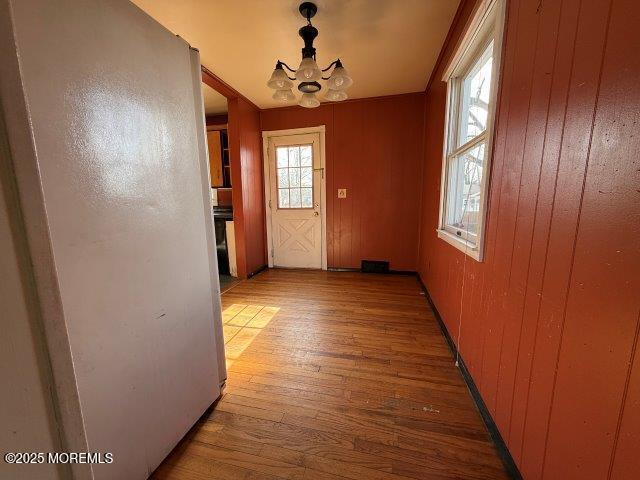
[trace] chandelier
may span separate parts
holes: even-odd
[[[308,108],[318,107],[320,103],[316,95],[322,88],[319,80],[327,81],[327,92],[323,98],[328,101],[341,101],[348,98],[345,90],[352,85],[353,81],[341,63],[340,58],[334,61],[326,68],[321,70],[316,63],[316,50],[313,46],[313,41],[318,35],[318,31],[311,23],[311,18],[315,16],[317,8],[313,2],[304,2],[299,7],[300,14],[307,20],[307,25],[300,28],[299,33],[304,42],[304,48],[302,48],[302,61],[296,71],[283,62],[278,60],[267,86],[275,90],[272,99],[285,102],[297,99],[292,90],[294,80],[300,82],[296,88],[303,94],[298,105]],[[323,73],[328,72],[332,67],[333,69],[329,77],[324,77]],[[294,74],[294,77],[289,77],[285,69]]]

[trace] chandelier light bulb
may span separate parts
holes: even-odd
[[[289,88],[290,89],[286,89],[276,90],[274,93],[272,97],[274,100],[283,101],[283,102],[295,100],[295,96],[291,89]]]
[[[340,63],[333,71],[328,81],[328,85],[329,89],[336,90],[343,90],[349,88],[353,83],[353,81],[344,67],[343,68]]]
[[[312,57],[306,57],[302,59],[299,67],[296,72],[296,79],[300,81],[313,82],[321,79],[322,73],[318,67],[315,61]]]
[[[320,104],[319,100],[316,98],[315,94],[311,93],[304,93],[299,103],[300,106],[307,108],[314,108],[319,106]]]
[[[347,93],[341,90],[335,90],[329,89],[325,96],[325,99],[329,101],[342,101],[347,99],[348,97]]]
[[[282,67],[278,65],[274,70],[268,82],[267,81],[267,86],[273,89],[278,90],[284,90],[289,89],[293,86],[293,82],[289,79],[286,73]]]

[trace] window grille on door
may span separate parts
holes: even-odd
[[[312,143],[307,145],[285,146],[280,146],[276,147],[276,161],[278,204],[278,209],[302,209],[313,208],[313,154]]]

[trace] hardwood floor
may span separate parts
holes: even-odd
[[[234,287],[222,296],[229,375],[223,398],[189,433],[155,473],[154,479],[177,480],[231,479],[253,480],[298,479],[304,480],[499,479],[508,478],[424,296],[415,277],[335,272],[269,270]]]

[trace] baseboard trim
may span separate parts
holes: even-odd
[[[254,271],[247,274],[247,279],[248,279],[268,269],[268,267],[267,265],[263,265]]]
[[[466,384],[479,411],[487,429],[496,447],[499,456],[507,472],[513,480],[522,480],[522,476],[501,435],[494,420],[485,404],[475,383],[461,355],[458,358],[458,367],[461,372]],[[430,306],[453,355],[454,359],[458,353],[457,348],[430,295],[419,274],[416,274],[417,279]]]
[[[350,268],[332,267],[328,267],[326,271],[337,272],[361,272],[361,268]],[[396,270],[390,270],[384,273],[380,273],[378,274],[397,275],[410,275],[414,276],[418,273],[414,271]]]
[[[407,275],[416,276],[418,272],[406,270],[391,270],[387,273],[394,275]]]

